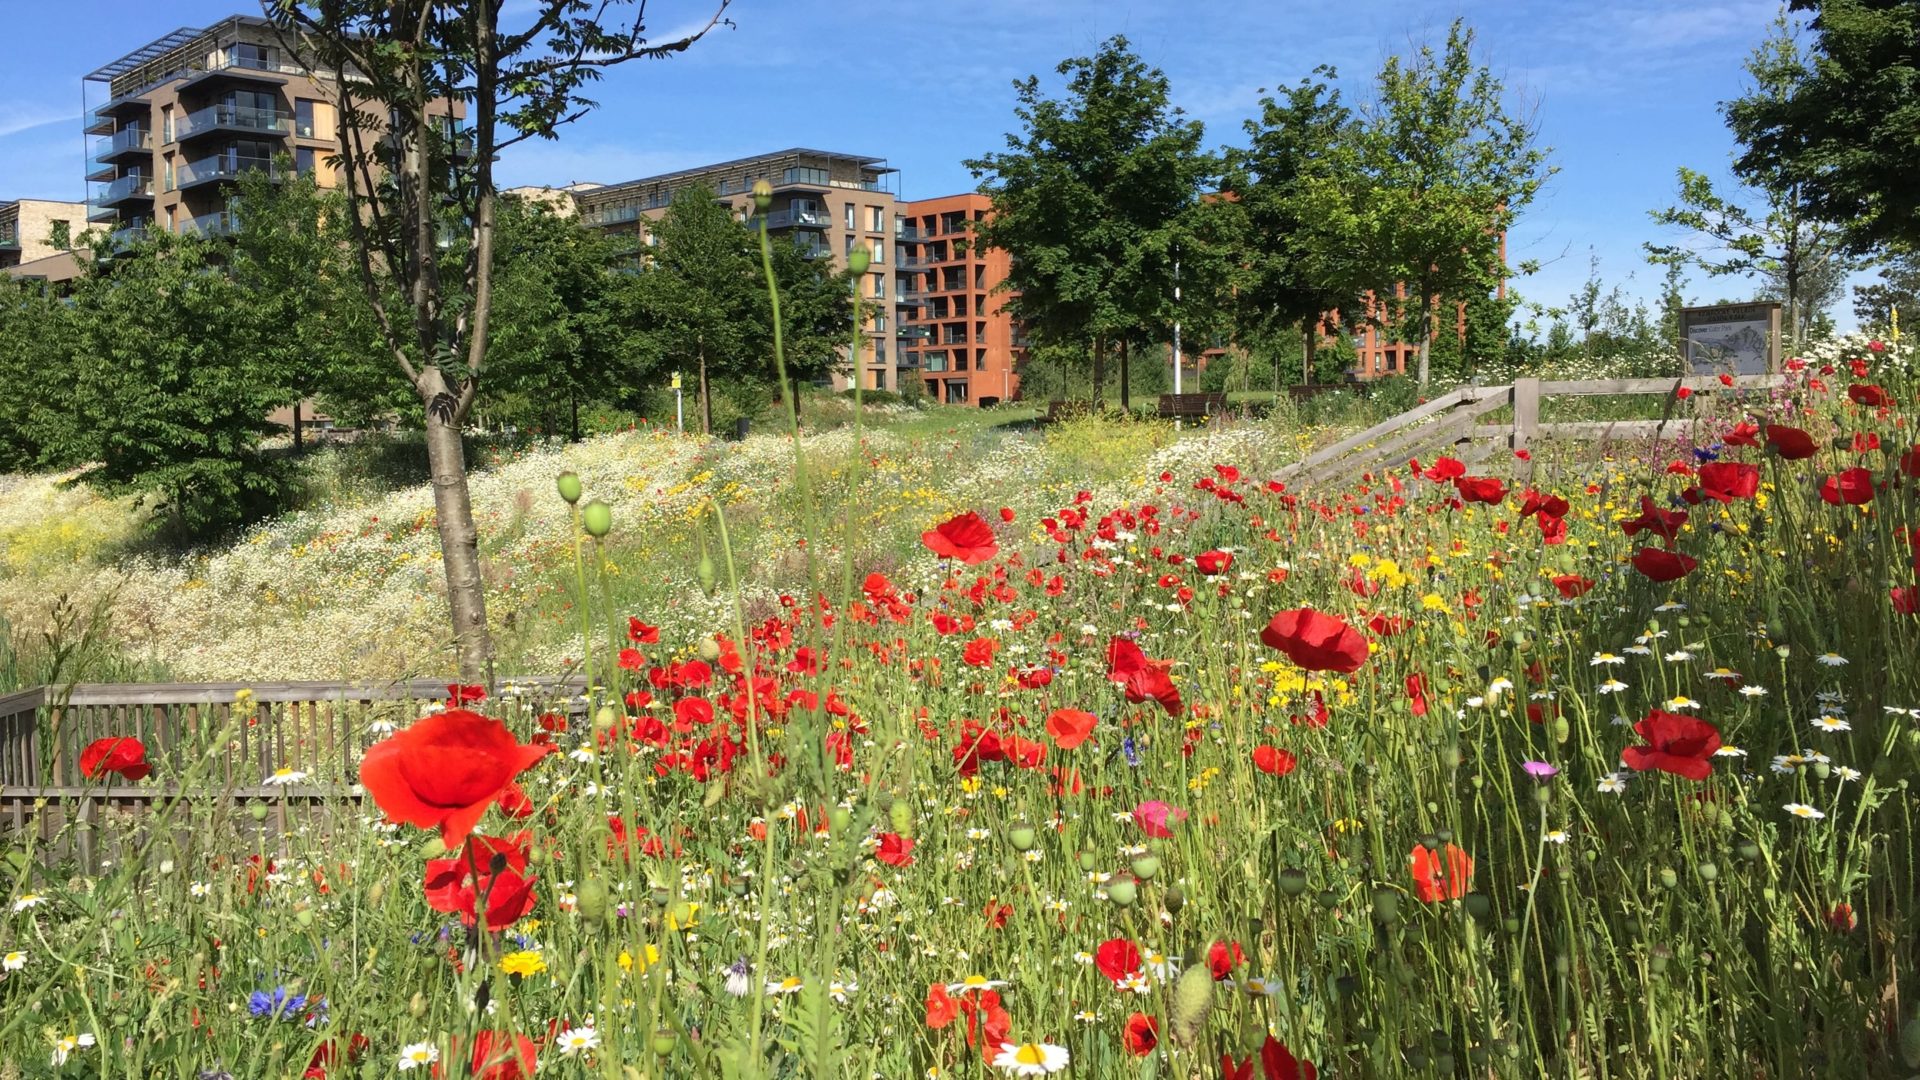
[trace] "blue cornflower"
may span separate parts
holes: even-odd
[[[1136,768],[1142,763],[1134,735],[1127,735],[1122,742],[1122,751],[1129,765]]]
[[[270,991],[256,990],[249,997],[249,1011],[252,1016],[276,1019],[293,1019],[306,1003],[306,995],[295,994],[282,985]]]

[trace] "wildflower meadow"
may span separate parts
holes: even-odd
[[[0,1075],[11,1077],[823,1077],[1152,1076],[1282,1080],[1320,1076],[1678,1077],[1907,1076],[1917,1072],[1914,780],[1920,755],[1920,467],[1904,351],[1860,340],[1830,357],[1793,361],[1783,390],[1701,390],[1678,404],[1716,416],[1710,438],[1525,459],[1429,455],[1337,484],[1297,489],[1237,460],[1179,457],[1137,482],[1084,490],[919,509],[920,539],[885,572],[855,566],[863,516],[810,514],[808,443],[787,442],[807,542],[789,542],[797,584],[751,606],[725,498],[695,497],[679,508],[698,540],[673,572],[711,601],[704,627],[612,601],[621,531],[641,527],[573,472],[538,497],[559,519],[584,693],[457,685],[425,712],[372,721],[350,775],[262,777],[302,801],[283,832],[260,800],[206,796],[227,742],[159,753],[132,730],[92,745],[81,764],[92,786],[166,793],[100,876],[77,876],[16,847],[0,931]],[[838,482],[857,495],[879,458],[857,453]]]

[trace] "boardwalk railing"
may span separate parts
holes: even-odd
[[[1694,421],[1690,416],[1673,416],[1682,391],[1726,391],[1729,387],[1716,376],[1572,381],[1521,379],[1506,385],[1461,387],[1330,446],[1276,472],[1276,478],[1302,485],[1322,483],[1437,451],[1455,454],[1470,462],[1486,458],[1497,450],[1528,450],[1537,441],[1578,440],[1620,443],[1692,438]],[[1668,399],[1667,419],[1541,423],[1542,401],[1556,397],[1638,396],[1661,395]],[[1768,390],[1785,384],[1782,375],[1734,376],[1732,390]],[[1500,425],[1479,422],[1483,416],[1511,408],[1511,421]],[[1529,472],[1528,462],[1515,461],[1519,472]]]
[[[0,823],[15,850],[31,847],[42,862],[73,860],[87,873],[99,869],[104,845],[118,848],[132,842],[143,818],[164,806],[170,811],[170,828],[215,841],[232,839],[234,829],[285,833],[303,809],[352,795],[359,759],[366,746],[448,698],[444,679],[382,683],[308,682],[93,684],[33,688],[0,696]],[[84,777],[79,757],[95,739],[137,737],[145,745],[154,776],[142,783]],[[577,711],[581,679],[532,678],[502,681],[497,694],[542,710]]]

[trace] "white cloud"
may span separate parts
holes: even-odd
[[[57,107],[41,103],[24,103],[0,102],[0,139],[56,123],[65,123],[78,127],[81,118],[66,107]]]

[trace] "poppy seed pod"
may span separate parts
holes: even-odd
[[[664,1057],[671,1054],[677,1042],[677,1035],[672,1029],[662,1028],[655,1031],[651,1039],[651,1048],[656,1055]]]
[[[1719,872],[1716,863],[1709,861],[1700,864],[1696,869],[1699,876],[1703,881],[1712,882],[1717,880]]]
[[[1137,883],[1130,879],[1122,879],[1111,882],[1107,888],[1108,898],[1116,905],[1122,907],[1130,907],[1137,898]]]
[[[1029,824],[1021,823],[1013,826],[1009,831],[1009,839],[1015,850],[1025,852],[1032,849],[1037,841],[1037,834],[1035,828]]]
[[[568,471],[560,474],[556,480],[556,488],[561,497],[569,504],[577,504],[583,493],[582,483],[577,474]]]
[[[596,539],[604,538],[610,532],[612,524],[611,507],[603,501],[597,499],[587,503],[582,509],[581,514],[583,528],[588,534]]]
[[[1169,914],[1177,914],[1184,906],[1185,901],[1184,890],[1177,884],[1169,884],[1165,890],[1162,900],[1164,906]]]
[[[696,653],[703,660],[710,662],[717,660],[720,655],[720,649],[717,640],[710,635],[700,639],[696,646]]]
[[[850,273],[857,276],[865,274],[870,266],[871,258],[870,251],[866,247],[856,245],[853,249],[846,254],[847,267]]]
[[[763,213],[770,209],[773,192],[769,182],[763,179],[755,181],[752,190],[752,197],[756,210]]]
[[[1143,855],[1132,860],[1131,867],[1134,876],[1143,881],[1149,881],[1156,877],[1161,867],[1161,862],[1157,857],[1150,855]]]
[[[1170,1029],[1174,1042],[1186,1046],[1193,1046],[1203,1032],[1207,1018],[1213,1006],[1215,985],[1211,970],[1205,964],[1194,964],[1184,971],[1175,986],[1169,1011]]]
[[[1286,867],[1281,870],[1277,877],[1277,883],[1280,890],[1288,896],[1300,896],[1305,890],[1308,883],[1307,875],[1302,869],[1295,867]]]

